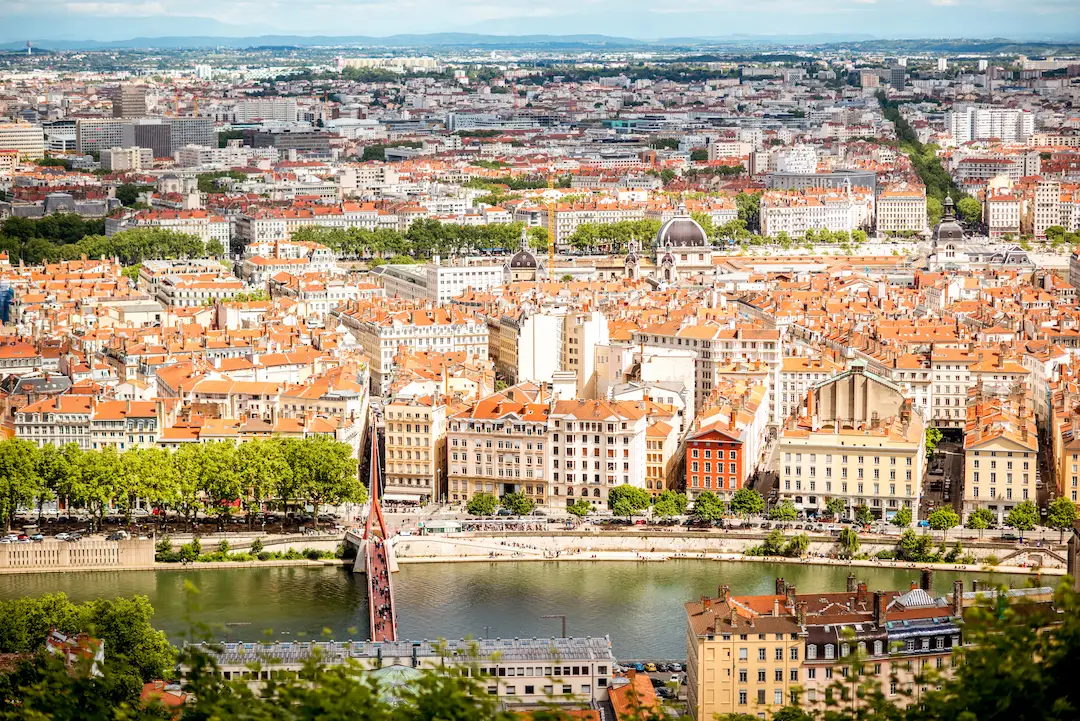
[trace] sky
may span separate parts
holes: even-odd
[[[0,41],[63,39],[117,40],[130,38],[190,35],[249,36],[268,34],[385,36],[400,33],[467,32],[502,34],[559,34],[592,33],[646,39],[666,37],[835,33],[883,38],[1004,37],[1019,40],[1080,39],[1080,0],[459,0],[182,0],[0,0]]]

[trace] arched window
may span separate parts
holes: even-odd
[[[807,660],[813,660],[817,658],[817,646],[814,644],[809,644],[807,647]]]
[[[874,642],[874,655],[881,655],[883,652],[883,642],[879,640]]]
[[[835,658],[835,649],[833,644],[825,644],[825,659],[831,659]]]

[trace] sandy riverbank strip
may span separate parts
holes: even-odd
[[[1037,570],[1033,568],[1001,565],[992,567],[979,564],[964,564],[946,563],[924,564],[896,561],[844,560],[816,557],[797,558],[752,556],[729,553],[679,553],[612,551],[586,551],[574,553],[562,553],[557,557],[521,552],[502,555],[446,555],[407,557],[397,556],[398,564],[501,562],[635,562],[644,563],[677,560],[723,561],[791,564],[916,570],[926,567],[938,570],[972,573],[1000,573],[1005,574],[1062,576],[1066,573],[1065,569],[1043,567]]]
[[[0,570],[0,575],[56,573],[105,572],[218,570],[243,568],[352,566],[353,560],[323,559],[315,561],[304,559],[283,560],[264,561],[240,561],[198,562],[189,564],[175,563],[156,563],[149,565],[119,567],[115,566],[101,566],[5,568]]]

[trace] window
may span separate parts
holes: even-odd
[[[739,691],[739,705],[747,705],[748,692],[744,690]]]
[[[740,661],[747,661],[748,657],[747,653],[747,649],[745,648],[739,648],[739,653],[738,657]]]
[[[809,660],[815,660],[817,657],[817,646],[813,644],[807,645],[807,651],[806,658]]]
[[[798,647],[791,647],[790,652],[790,660],[798,660],[799,656],[799,651]]]
[[[779,668],[774,669],[774,681],[779,683],[783,683],[783,669]]]
[[[798,682],[798,669],[790,669],[790,682]]]
[[[758,660],[761,661],[765,661],[766,659],[766,649],[764,648],[759,648],[758,651]]]
[[[833,644],[825,644],[825,659],[832,659],[835,657],[834,646]]]
[[[778,646],[775,650],[775,661],[783,661],[783,648]]]
[[[783,704],[783,691],[780,689],[776,689],[774,692],[774,702],[777,706]]]
[[[767,692],[763,689],[757,691],[757,703],[763,705],[766,703],[765,698]]]
[[[739,669],[739,683],[747,683],[748,679],[748,673],[746,669]]]
[[[757,683],[766,683],[766,669],[759,669],[757,673]]]
[[[816,677],[816,668],[807,668],[807,680],[814,680]]]

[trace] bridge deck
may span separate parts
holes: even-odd
[[[396,610],[394,600],[392,576],[389,565],[387,544],[389,537],[379,498],[381,474],[378,427],[371,422],[370,438],[369,477],[370,509],[363,533],[364,544],[362,549],[366,556],[367,580],[369,607],[370,639],[377,642],[397,640]]]

